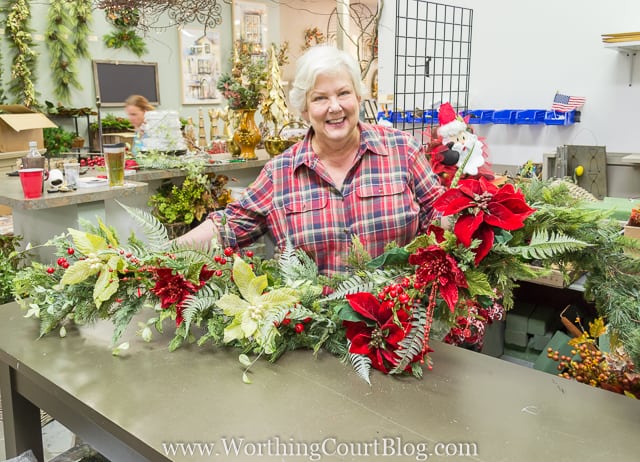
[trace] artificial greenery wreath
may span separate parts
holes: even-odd
[[[143,39],[136,33],[135,28],[138,24],[140,19],[140,14],[138,9],[123,8],[116,10],[107,10],[105,14],[108,21],[112,23],[116,29],[116,31],[103,37],[104,42],[107,47],[115,49],[122,48],[126,48],[133,52],[136,56],[140,57],[147,52],[146,44]]]

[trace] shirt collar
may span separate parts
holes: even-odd
[[[361,122],[358,125],[360,132],[360,137],[361,141],[358,156],[361,157],[368,153],[384,156],[389,156],[388,152],[378,130],[372,125]],[[293,164],[293,169],[295,170],[302,165],[306,165],[313,169],[319,160],[317,155],[313,151],[311,144],[313,132],[313,128],[310,127],[305,137],[302,141],[298,150],[297,150]]]

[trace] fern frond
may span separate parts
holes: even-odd
[[[322,302],[336,300],[344,298],[347,294],[351,294],[361,292],[369,292],[373,293],[378,286],[385,284],[393,280],[396,275],[396,271],[379,269],[372,272],[368,272],[360,274],[354,274],[340,284],[333,293],[332,293],[320,301]]]
[[[414,307],[414,318],[410,332],[399,344],[402,348],[395,351],[399,359],[395,367],[389,373],[394,374],[402,373],[415,357],[421,354],[424,343],[425,327],[427,320],[426,307],[422,304],[416,304]]]
[[[166,229],[160,221],[149,212],[139,209],[127,206],[117,201],[116,202],[125,209],[134,220],[138,224],[141,226],[144,233],[148,240],[147,243],[151,251],[163,251],[168,249],[170,245]]]
[[[318,269],[316,263],[303,250],[295,248],[289,239],[287,239],[285,248],[278,261],[280,272],[286,283],[291,284],[300,280],[315,282],[318,276]]]
[[[523,246],[515,246],[511,247],[504,245],[496,245],[493,250],[514,255],[518,255],[526,259],[548,259],[566,253],[581,250],[592,245],[590,244],[560,233],[550,232],[547,230],[541,230],[533,233],[529,245]]]
[[[208,284],[193,295],[189,295],[185,300],[182,310],[182,318],[184,319],[185,329],[185,335],[189,334],[189,329],[197,316],[212,308],[217,310],[216,303],[223,294],[219,287],[209,284]]]
[[[366,382],[371,386],[370,378],[371,362],[370,358],[364,355],[359,354],[349,353],[349,359],[356,373]],[[348,344],[348,348],[350,348],[351,343],[349,340]]]

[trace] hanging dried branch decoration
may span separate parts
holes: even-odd
[[[162,28],[190,24],[197,22],[204,26],[213,28],[222,23],[222,12],[219,0],[100,0],[96,2],[98,8],[110,12],[115,12],[122,9],[135,9],[140,12],[141,20],[135,27],[142,30],[157,28]],[[162,15],[169,18],[172,24],[157,25]],[[223,0],[228,4],[231,0]]]
[[[15,96],[15,102],[30,107],[36,104],[36,93],[34,84],[36,63],[37,54],[33,49],[33,39],[29,28],[30,16],[30,10],[27,0],[18,0],[10,4],[7,16],[5,32],[13,52],[11,71],[11,82],[9,86],[9,92]]]
[[[70,102],[71,98],[71,87],[83,88],[78,80],[76,66],[77,57],[73,42],[71,39],[71,30],[69,26],[72,22],[69,9],[66,0],[51,0],[48,16],[48,25],[45,36],[46,43],[50,56],[52,75],[54,83],[54,93],[60,102]]]

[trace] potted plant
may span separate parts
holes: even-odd
[[[13,280],[19,269],[24,259],[24,254],[18,253],[19,245],[22,237],[9,235],[0,235],[0,305],[14,300],[12,289],[13,285]]]
[[[43,128],[44,145],[48,157],[57,157],[62,153],[69,152],[74,145],[74,142],[77,138],[75,133],[66,130],[60,127],[54,128]]]
[[[193,223],[198,223],[212,210],[225,206],[230,200],[230,191],[225,188],[228,180],[227,176],[211,174],[199,174],[190,174],[186,177],[181,185],[177,185],[168,180],[164,181],[155,194],[150,197],[148,205],[152,207],[152,214],[165,225],[170,238],[178,237],[188,231]]]
[[[124,117],[116,116],[113,114],[107,114],[101,120],[102,134],[132,131],[133,127],[128,119]],[[89,125],[90,135],[92,138],[92,145],[97,146],[99,145],[97,137],[98,135],[98,122],[93,122]]]

